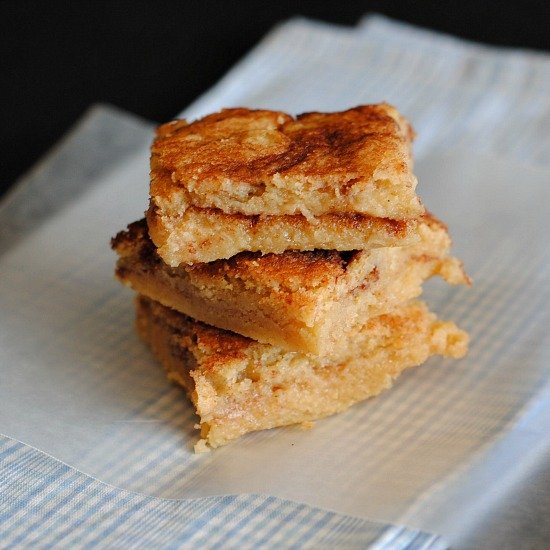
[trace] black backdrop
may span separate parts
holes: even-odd
[[[550,0],[498,1],[365,1],[246,1],[182,0],[178,2],[134,0],[104,2],[0,0],[0,119],[2,123],[1,141],[0,194],[4,191],[50,147],[78,118],[89,105],[99,101],[111,103],[152,120],[163,121],[170,118],[212,84],[277,22],[298,14],[343,24],[354,24],[362,14],[374,11],[409,22],[491,44],[550,50]]]

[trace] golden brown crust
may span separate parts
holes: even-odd
[[[157,132],[157,137],[152,147],[152,154],[163,168],[175,173],[182,179],[199,177],[198,181],[211,177],[222,177],[237,178],[244,181],[261,179],[262,175],[278,172],[277,167],[285,165],[284,154],[288,152],[289,139],[280,131],[291,118],[282,112],[265,111],[237,108],[227,109],[207,116],[190,124],[175,121],[161,126]]]
[[[181,206],[219,207],[226,213],[263,214],[293,214],[301,212],[316,215],[332,212],[361,212],[383,217],[385,209],[389,213],[386,217],[401,219],[421,214],[423,209],[413,192],[416,181],[411,173],[411,141],[414,133],[408,122],[389,104],[361,106],[337,113],[306,113],[294,118],[283,112],[239,108],[224,110],[189,124],[184,121],[175,121],[160,127],[151,150],[151,203],[173,215]],[[373,189],[362,198],[365,188]]]
[[[177,180],[195,179],[200,187],[201,180],[209,178],[228,178],[251,183],[261,182],[275,174],[305,176],[322,176],[340,174],[346,178],[350,171],[373,173],[383,158],[401,148],[401,142],[411,140],[412,130],[408,124],[400,124],[385,105],[361,106],[338,113],[305,113],[294,119],[282,112],[244,109],[226,109],[189,124],[176,121],[160,126],[151,152],[163,168],[177,175]]]

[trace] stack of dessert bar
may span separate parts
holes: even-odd
[[[387,388],[404,369],[423,363],[433,354],[460,357],[467,351],[467,335],[451,322],[439,321],[418,298],[425,280],[438,274],[451,284],[470,284],[460,262],[448,254],[451,242],[445,225],[426,211],[415,192],[416,180],[412,172],[411,142],[414,134],[408,122],[390,105],[382,104],[357,107],[340,113],[307,113],[294,118],[284,113],[264,110],[227,109],[191,123],[180,120],[160,126],[152,146],[150,204],[145,220],[135,222],[113,239],[113,247],[119,256],[116,273],[119,280],[137,291],[137,329],[174,381],[186,388],[200,418],[201,438],[196,450],[223,445],[247,432],[314,420],[340,411]]]

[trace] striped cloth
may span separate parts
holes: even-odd
[[[173,500],[154,498],[118,489],[95,480],[36,450],[4,437],[0,446],[0,485],[2,489],[0,504],[0,543],[2,547],[71,548],[79,547],[130,548],[186,547],[191,548],[305,548],[372,548],[381,550],[395,548],[436,549],[445,547],[437,536],[339,514],[276,498],[256,495],[239,495],[199,499]]]
[[[440,315],[457,321],[474,335],[469,359],[457,364],[439,360],[407,375],[390,393],[321,423],[305,435],[290,429],[259,433],[204,457],[190,453],[194,420],[191,405],[150,366],[151,359],[132,335],[132,300],[112,279],[113,258],[105,247],[109,236],[142,213],[147,197],[147,152],[151,125],[108,108],[94,108],[73,133],[0,204],[0,288],[2,368],[0,395],[0,485],[0,545],[50,547],[257,547],[442,548],[446,542],[427,531],[443,534],[453,546],[494,547],[502,542],[502,531],[495,522],[504,507],[515,510],[516,489],[527,476],[535,477],[548,454],[548,336],[550,259],[543,235],[544,206],[550,163],[550,59],[540,54],[482,47],[372,16],[351,30],[299,19],[280,25],[214,87],[184,112],[190,118],[232,104],[297,111],[340,109],[359,103],[388,100],[411,118],[420,136],[416,148],[421,193],[433,210],[450,223],[457,249],[477,283],[472,291],[457,291],[441,285],[428,289],[428,301]],[[515,531],[515,541],[541,546],[544,524],[525,532]],[[491,524],[491,533],[479,526],[480,517]],[[20,333],[33,335],[20,346]],[[513,216],[522,207],[530,216]]]

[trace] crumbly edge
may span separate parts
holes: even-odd
[[[394,379],[406,368],[421,364],[432,354],[460,358],[467,352],[468,336],[452,323],[440,321],[420,302],[407,304],[392,314],[380,316],[366,324],[358,339],[351,343],[353,354],[345,361],[335,362],[283,350],[211,328],[204,335],[202,325],[143,297],[137,300],[137,326],[139,334],[149,345],[166,370],[169,378],[187,390],[200,418],[201,437],[197,450],[224,445],[248,432],[286,425],[307,422],[342,411],[359,401],[375,395],[390,387]],[[229,352],[220,353],[216,338],[237,340]],[[221,349],[227,351],[226,343],[222,342]]]
[[[297,183],[296,178],[277,174],[263,182],[261,187],[247,183],[221,178],[202,180],[199,189],[194,180],[180,181],[172,172],[159,168],[152,168],[152,176],[155,187],[170,189],[162,194],[151,193],[151,200],[167,224],[176,220],[189,206],[218,209],[228,214],[261,215],[292,215],[301,214],[309,219],[326,214],[359,213],[376,217],[404,220],[415,218],[423,214],[425,209],[416,193],[417,179],[412,173],[401,174],[387,168],[377,170],[369,180],[365,181],[351,174],[348,179],[340,177],[322,177],[303,176]],[[172,185],[175,178],[178,186]]]
[[[146,212],[149,232],[159,254],[168,265],[175,267],[183,263],[188,264],[200,263],[229,258],[244,251],[279,254],[288,250],[310,251],[316,249],[344,251],[368,249],[391,246],[408,246],[420,240],[417,233],[418,219],[398,221],[356,214],[327,214],[308,219],[302,215],[262,216],[248,216],[240,214],[226,214],[220,210],[191,207],[176,218],[164,217],[159,209],[153,206]]]

